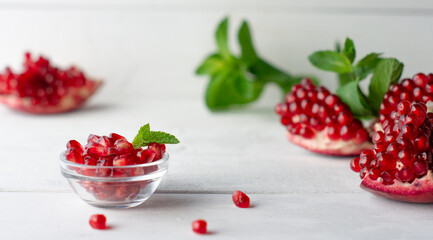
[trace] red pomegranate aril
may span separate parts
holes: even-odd
[[[340,135],[342,140],[347,141],[351,140],[352,138],[353,137],[351,132],[348,126],[342,126],[340,130]]]
[[[103,177],[107,177],[111,176],[112,172],[112,169],[110,168],[104,168],[107,167],[112,167],[113,165],[113,160],[110,158],[106,157],[104,158],[100,158],[102,159],[98,160],[97,165],[99,167],[103,167],[101,168],[97,168],[96,172],[96,176]]]
[[[381,173],[381,171],[380,170],[376,168],[372,168],[368,173],[369,178],[373,180],[377,180],[379,177]]]
[[[378,131],[380,132],[377,132],[373,135],[372,140],[373,143],[377,143],[385,140],[385,136],[383,132],[382,131]]]
[[[248,208],[250,205],[250,199],[246,194],[241,191],[235,191],[232,195],[232,199],[235,205],[240,208]]]
[[[354,141],[355,143],[360,144],[368,140],[369,137],[368,134],[365,129],[361,128],[362,129],[358,129],[355,134]]]
[[[396,178],[402,182],[412,182],[414,180],[415,176],[413,172],[410,168],[406,167],[405,167],[396,173]]]
[[[93,157],[99,158],[97,157],[107,156],[108,152],[108,149],[104,146],[103,145],[96,142],[90,142],[90,144],[86,145],[85,155],[86,154],[87,154]]]
[[[386,150],[386,152],[392,156],[392,157],[397,158],[398,156],[398,154],[402,147],[398,142],[391,142],[393,143],[389,144]]]
[[[89,223],[92,228],[101,230],[106,228],[106,217],[104,215],[100,214],[94,214],[96,215],[92,215],[89,220]]]
[[[206,234],[207,230],[207,222],[205,220],[199,219],[192,222],[192,229],[195,233],[202,234]]]
[[[416,151],[420,152],[424,152],[427,151],[428,148],[430,143],[429,137],[424,134],[420,134],[414,141],[415,147],[416,147]]]
[[[427,161],[425,161],[417,160],[413,163],[412,168],[417,177],[422,177],[426,174],[427,174],[428,169],[428,165]]]
[[[403,149],[398,153],[398,157],[401,162],[406,166],[411,166],[414,160],[414,158],[413,154],[411,150],[407,148],[404,149]]]
[[[392,185],[394,183],[394,179],[391,175],[391,174],[385,171],[381,173],[380,176],[382,179],[382,183],[385,185]]]
[[[91,134],[88,136],[87,143],[95,142],[99,142],[98,141],[100,137],[100,136],[92,134]]]
[[[405,100],[407,101],[404,101],[400,102],[397,106],[398,113],[401,115],[408,114],[410,112],[412,105],[409,101]]]
[[[112,144],[115,144],[113,143],[120,139],[127,140],[126,138],[118,134],[114,133],[110,133],[109,136],[108,136]]]
[[[114,146],[116,150],[118,155],[120,155],[128,153],[132,151],[133,149],[133,145],[126,140],[122,139],[120,139],[115,141]]]
[[[69,140],[66,146],[69,150],[69,148],[74,148],[79,152],[81,153],[79,154],[82,154],[84,150],[82,146],[78,141],[74,140],[70,140],[70,142]]]
[[[360,158],[358,157],[354,158],[351,161],[350,165],[351,169],[355,172],[359,172],[361,169],[360,164],[359,166],[359,162]]]
[[[362,179],[366,176],[369,171],[370,170],[366,167],[363,167],[359,172],[360,178]]]
[[[125,166],[132,165],[134,164],[134,160],[132,156],[128,154],[123,154],[125,155],[120,155],[115,157],[113,160],[113,166]]]
[[[340,134],[339,127],[335,125],[332,125],[328,127],[327,136],[328,134],[329,139],[334,140],[339,140],[340,138]]]
[[[307,139],[311,139],[315,137],[315,133],[314,132],[311,128],[307,126],[303,126],[300,130],[299,135],[300,135]]]
[[[275,112],[279,115],[284,115],[286,114],[288,109],[287,110],[287,105],[284,103],[280,103],[282,104],[278,104],[275,108]]]
[[[68,148],[65,154],[67,160],[75,163],[82,164],[84,163],[83,156],[82,158],[81,152],[74,147],[70,147],[72,148]]]
[[[396,163],[394,159],[395,159],[393,155],[386,153],[382,154],[377,158],[377,160],[379,168],[385,171],[395,169],[396,167]]]
[[[152,149],[155,153],[154,161],[158,160],[162,158],[164,154],[166,149],[164,144],[152,143],[151,142],[148,146],[148,149]]]
[[[145,149],[137,152],[136,157],[136,163],[139,164],[149,163],[153,161],[155,157],[156,153],[153,149]]]
[[[353,118],[352,114],[348,111],[343,111],[341,112],[340,112],[337,118],[337,120],[340,125],[344,125],[348,124],[352,122]]]

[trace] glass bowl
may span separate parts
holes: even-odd
[[[160,160],[150,163],[136,165],[122,166],[92,166],[74,163],[67,160],[65,156],[65,151],[60,156],[60,166],[62,175],[66,178],[74,191],[80,198],[89,204],[97,207],[108,208],[128,208],[140,205],[152,195],[160,183],[162,178],[167,173],[169,156],[166,152]]]

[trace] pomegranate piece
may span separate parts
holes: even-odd
[[[83,73],[74,67],[63,70],[56,67],[52,66],[48,60],[42,57],[35,61],[31,59],[30,53],[26,53],[23,73],[14,73],[11,69],[7,68],[3,74],[0,74],[0,101],[13,109],[35,114],[50,114],[70,111],[79,108],[100,86],[102,82],[88,79]]]
[[[84,162],[84,160],[81,154],[83,153],[73,147],[69,148],[68,148],[65,154],[67,160],[80,164],[83,164]]]
[[[195,233],[202,234],[206,234],[207,230],[207,222],[205,220],[199,219],[192,222],[192,229]]]
[[[69,142],[68,140],[67,146],[66,144],[67,149],[74,148],[81,154],[82,154],[84,150],[82,146],[78,141],[74,140],[70,140]]]
[[[393,107],[396,109],[393,115],[394,120],[390,119],[385,119],[382,124],[383,131],[379,131],[373,136],[374,148],[363,151],[360,156],[352,160],[351,165],[352,171],[359,172],[362,180],[361,185],[362,188],[376,195],[386,198],[399,201],[423,203],[433,203],[433,177],[432,175],[433,163],[432,159],[433,149],[430,145],[433,140],[431,133],[433,129],[433,114],[427,114],[427,108],[425,104],[421,102],[411,102],[404,100]],[[411,86],[407,82],[406,86]]]
[[[125,154],[126,154],[132,151],[133,149],[133,145],[126,140],[122,139],[120,139],[115,141],[114,146],[118,155]]]
[[[289,140],[298,145],[314,152],[331,155],[339,155],[343,156],[350,155],[357,155],[363,150],[372,147],[367,130],[363,127],[362,122],[354,118],[348,106],[340,100],[338,96],[331,94],[325,87],[315,87],[313,83],[308,79],[304,79],[300,84],[294,85],[291,92],[286,95],[285,102],[277,105],[275,110],[277,114],[281,116],[281,122],[287,129],[287,135]]]
[[[152,162],[156,155],[156,153],[154,150],[150,149],[143,149],[145,150],[140,150],[136,152],[136,164],[141,164],[148,163]]]
[[[95,214],[91,216],[89,220],[89,223],[92,228],[101,230],[106,228],[106,217],[102,214]]]
[[[232,199],[235,205],[240,208],[248,208],[250,205],[250,200],[248,196],[244,193],[241,191],[235,191],[232,195]]]

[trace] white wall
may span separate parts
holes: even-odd
[[[23,52],[28,49],[35,53],[43,53],[61,65],[77,63],[91,75],[104,78],[107,83],[104,90],[99,93],[99,97],[141,94],[201,99],[207,80],[194,76],[193,71],[202,58],[214,49],[213,33],[218,22],[226,15],[231,16],[232,44],[237,48],[234,35],[241,19],[248,19],[252,28],[256,46],[261,55],[281,67],[294,73],[312,73],[324,80],[325,85],[334,86],[334,75],[315,70],[307,60],[307,56],[315,50],[332,48],[336,40],[342,40],[348,35],[356,42],[358,57],[372,51],[382,52],[389,56],[396,57],[406,64],[403,76],[410,76],[419,71],[430,72],[433,68],[432,60],[433,46],[433,1],[390,1],[298,0],[243,1],[215,0],[210,1],[188,0],[162,0],[158,1],[118,0],[105,1],[39,0],[35,1],[25,0],[14,1],[0,0],[0,66],[11,65],[20,67]],[[279,98],[277,89],[270,87],[260,102],[272,106]]]

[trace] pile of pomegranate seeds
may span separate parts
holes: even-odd
[[[91,216],[89,220],[89,223],[92,228],[102,230],[106,228],[106,217],[104,215],[100,214],[95,214]]]
[[[433,101],[433,74],[426,75],[422,73],[418,73],[411,79],[405,79],[400,83],[391,85],[388,92],[385,94],[381,106],[380,115],[379,119],[382,124],[385,120],[392,121],[397,118],[397,104],[404,100],[422,102],[426,103],[429,101]]]
[[[202,234],[206,234],[207,230],[207,222],[205,220],[199,219],[192,222],[192,229],[195,233]]]
[[[376,132],[373,137],[374,146],[374,150],[364,150],[359,157],[353,159],[351,163],[352,170],[359,172],[362,180],[368,173],[368,177],[373,180],[379,180],[385,185],[389,185],[393,184],[395,180],[405,183],[411,183],[417,178],[421,178],[426,175],[428,170],[432,168],[432,155],[433,149],[430,145],[431,139],[431,131],[433,128],[433,113],[427,113],[427,106],[423,103],[411,103],[407,100],[400,102],[397,106],[395,115],[396,121],[391,121],[385,120],[382,126],[384,130]]]
[[[370,137],[360,121],[354,118],[349,108],[342,102],[338,96],[331,94],[325,87],[315,87],[313,83],[308,79],[304,79],[300,84],[294,85],[291,92],[286,95],[285,102],[276,106],[276,113],[281,116],[281,123],[287,127],[289,139],[293,142],[301,146],[316,152],[327,154],[342,155],[351,155],[358,154],[370,145],[362,143],[367,143]],[[339,141],[341,144],[334,144]]]
[[[232,199],[235,205],[240,208],[248,208],[250,205],[250,200],[248,196],[244,193],[241,191],[235,191],[232,195]]]
[[[95,166],[124,166],[154,162],[162,158],[165,152],[166,148],[164,144],[152,143],[145,149],[142,148],[134,149],[132,144],[126,140],[126,137],[113,133],[108,136],[89,135],[87,143],[84,147],[78,142],[74,140],[69,141],[66,146],[67,150],[65,154],[67,160],[80,164]],[[105,177],[112,176],[112,172],[102,171],[104,172],[97,171],[95,175]]]

